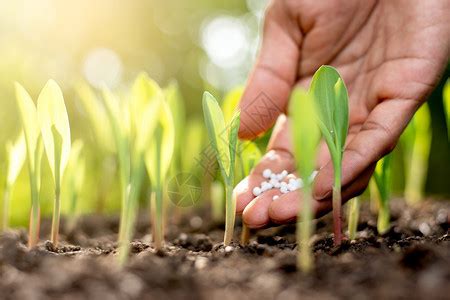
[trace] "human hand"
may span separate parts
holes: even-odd
[[[241,113],[240,137],[250,139],[270,128],[281,113],[285,112],[291,91],[296,85],[307,87],[315,71],[322,65],[327,64],[336,67],[344,79],[349,92],[349,132],[342,165],[342,197],[345,201],[362,192],[367,186],[377,161],[394,148],[400,135],[418,108],[423,103],[438,81],[450,56],[450,0],[352,1],[273,0],[267,10],[264,27],[264,35],[259,56],[240,103]],[[251,228],[265,227],[272,222],[280,224],[295,220],[301,205],[299,190],[281,195],[278,200],[272,201],[273,194],[279,194],[278,190],[270,190],[255,198],[251,189],[263,182],[262,171],[267,168],[280,173],[284,169],[294,173],[295,166],[288,127],[290,121],[282,115],[278,120],[268,146],[268,152],[246,180],[236,186],[237,213],[243,213],[243,221]],[[323,144],[319,152],[317,166],[319,171],[314,184],[314,208],[317,215],[322,215],[332,210],[331,197],[333,178],[333,169],[327,149]]]

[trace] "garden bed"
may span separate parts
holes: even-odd
[[[26,232],[20,230],[5,232],[0,239],[0,299],[254,299],[382,299],[450,299],[450,238],[448,233],[450,201],[427,201],[414,208],[407,207],[402,200],[391,201],[392,211],[392,227],[386,235],[378,236],[376,230],[376,220],[370,213],[367,205],[362,206],[356,242],[345,241],[340,248],[333,248],[331,232],[332,221],[330,215],[316,221],[317,231],[313,238],[316,267],[312,274],[304,275],[296,271],[295,226],[286,226],[258,231],[253,235],[249,246],[243,247],[236,244],[225,248],[220,244],[223,238],[223,226],[218,226],[196,217],[180,221],[183,226],[168,227],[167,242],[164,251],[157,252],[151,247],[147,217],[141,218],[137,228],[139,238],[133,242],[130,261],[122,271],[116,264],[116,243],[119,219],[112,217],[89,216],[81,218],[75,232],[67,232],[63,222],[60,247],[55,247],[49,242],[41,242],[37,248],[30,251],[26,249]],[[44,221],[41,237],[48,236],[49,227]],[[241,229],[237,227],[235,241]],[[186,229],[182,233],[178,228]]]

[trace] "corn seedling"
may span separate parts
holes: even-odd
[[[209,138],[214,151],[225,183],[226,207],[226,218],[224,242],[225,247],[231,243],[233,235],[235,219],[236,199],[233,199],[234,176],[237,145],[237,137],[240,121],[240,113],[235,114],[228,126],[225,122],[223,113],[215,98],[209,93],[205,91],[203,98],[203,108],[204,116]]]
[[[121,216],[119,232],[119,263],[124,264],[128,258],[129,248],[129,244],[134,232],[134,228],[138,207],[138,200],[145,171],[145,153],[150,144],[157,122],[157,117],[161,103],[161,93],[159,88],[155,82],[151,81],[146,74],[141,74],[137,78],[133,86],[131,101],[120,101],[113,93],[106,89],[103,90],[103,99],[109,121],[113,135],[117,152],[117,157],[119,164],[119,174],[122,191],[122,201]]]
[[[76,215],[78,199],[80,195],[85,175],[85,162],[81,155],[83,147],[83,142],[80,140],[76,140],[72,146],[66,173],[63,181],[64,183],[65,199],[68,204],[67,215],[68,213],[68,225],[69,231],[75,228],[76,219]]]
[[[371,192],[378,203],[378,212],[377,229],[379,234],[383,234],[389,230],[390,224],[390,211],[389,207],[390,189],[391,179],[390,181],[391,171],[391,162],[392,154],[390,154],[381,159],[377,164],[375,171],[371,180],[373,180],[373,189],[371,189]]]
[[[58,243],[58,239],[60,220],[61,201],[60,197],[62,180],[68,163],[71,146],[71,139],[69,121],[62,92],[58,85],[54,81],[50,80],[43,89],[39,96],[37,104],[38,121],[40,125],[43,142],[46,154],[53,177],[55,188],[55,197],[53,211],[51,234],[51,240],[55,247]]]
[[[9,207],[12,188],[24,164],[26,156],[26,147],[24,135],[21,133],[14,143],[8,142],[7,147],[6,145],[8,163],[6,180],[5,185],[3,199],[3,204],[2,221],[0,231],[6,230],[9,226]]]
[[[334,227],[334,241],[335,245],[340,245],[342,240],[341,182],[342,172],[342,157],[348,130],[349,123],[348,116],[349,112],[348,105],[348,94],[344,83],[337,70],[329,66],[321,66],[318,71],[314,74],[310,88],[310,92],[314,97],[316,101],[319,127],[328,147],[333,165],[334,171],[334,181],[332,198]]]
[[[356,236],[357,227],[359,219],[360,204],[360,200],[359,197],[355,197],[349,201],[348,218],[348,229],[349,239],[351,240],[355,240]]]
[[[172,114],[169,105],[163,99],[157,117],[157,124],[151,143],[148,148],[145,155],[145,161],[152,188],[151,199],[151,212],[153,228],[153,238],[155,249],[162,249],[164,241],[164,188],[166,184],[166,178],[170,167],[174,149],[175,141],[175,129]]]
[[[41,178],[40,179],[41,161],[43,150],[41,132],[38,121],[38,116],[35,104],[28,93],[20,84],[16,83],[15,86],[17,102],[22,123],[26,144],[29,178],[30,182],[31,200],[31,211],[29,225],[29,239],[28,244],[29,248],[35,247],[39,239],[40,209],[40,203],[39,198]]]
[[[416,113],[400,139],[404,156],[405,174],[405,197],[408,202],[412,204],[417,203],[423,199],[424,190],[427,176],[428,164],[432,139],[431,117],[428,105],[425,103]]]
[[[443,94],[443,100],[444,110],[446,117],[447,128],[448,140],[450,143],[450,79],[448,79],[444,87]]]
[[[312,221],[313,213],[312,180],[307,179],[312,177],[314,172],[317,147],[320,137],[320,132],[317,123],[314,101],[312,95],[300,89],[295,89],[291,96],[289,111],[292,123],[296,125],[291,127],[294,147],[294,152],[296,160],[298,172],[306,179],[303,181],[303,189],[300,190],[302,195],[301,210],[298,215],[297,228],[297,240],[299,244],[298,265],[301,270],[308,273],[313,267],[313,263],[312,252],[309,245],[310,238],[314,230]]]

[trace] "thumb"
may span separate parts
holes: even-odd
[[[251,75],[248,81],[240,103],[241,117],[241,123],[239,133],[239,137],[249,139],[254,138],[268,129],[273,125],[279,115],[285,110],[291,90],[297,78],[298,63],[300,58],[299,47],[301,40],[301,33],[298,27],[288,12],[285,1],[272,1],[271,5],[267,8],[264,24],[263,39],[260,52]]]

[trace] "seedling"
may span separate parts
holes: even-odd
[[[83,147],[83,142],[80,140],[76,140],[72,146],[68,164],[66,172],[64,179],[64,185],[65,194],[68,205],[68,226],[69,230],[73,230],[75,227],[77,206],[85,176],[85,162],[81,154]]]
[[[132,96],[130,101],[121,101],[111,92],[105,88],[103,91],[103,98],[107,114],[113,135],[117,152],[120,174],[119,174],[122,190],[122,201],[121,216],[119,232],[119,261],[122,265],[127,261],[129,250],[129,244],[133,235],[135,222],[138,208],[138,200],[145,170],[145,164],[144,159],[146,150],[149,146],[157,123],[157,117],[161,104],[160,90],[156,83],[150,80],[146,74],[141,74],[137,78],[133,86]]]
[[[448,139],[450,142],[450,80],[449,78],[446,82],[446,83],[443,90],[443,100],[444,110],[446,117],[447,129]]]
[[[71,146],[71,139],[69,121],[62,92],[58,85],[51,79],[41,92],[38,99],[37,106],[38,120],[40,125],[43,142],[55,185],[55,197],[53,211],[51,234],[51,240],[55,247],[58,243],[58,239],[60,220],[61,201],[60,200],[62,179],[68,163]]]
[[[412,204],[416,204],[423,199],[424,190],[427,176],[428,163],[432,139],[431,117],[428,105],[425,103],[416,113],[400,139],[404,156],[405,174],[405,197],[408,202]]]
[[[2,221],[0,229],[0,232],[8,228],[9,226],[9,208],[11,192],[13,186],[16,181],[25,161],[26,155],[26,147],[24,135],[21,133],[14,143],[8,142],[7,147],[7,155],[8,161],[7,174],[4,191],[3,204],[3,208]]]
[[[31,199],[31,210],[29,226],[29,239],[28,244],[29,248],[35,247],[39,239],[40,209],[39,197],[40,189],[40,181],[41,160],[43,152],[43,147],[40,127],[39,129],[38,117],[35,104],[28,93],[20,84],[15,83],[16,96],[24,133],[26,145],[29,176],[30,181]]]
[[[209,93],[205,91],[203,98],[203,109],[205,121],[209,137],[213,148],[225,183],[226,207],[226,221],[225,228],[224,245],[227,246],[231,243],[233,235],[235,219],[236,199],[233,199],[234,176],[237,145],[237,137],[240,121],[240,116],[239,112],[233,117],[227,128],[222,110],[214,97]]]
[[[374,189],[371,189],[371,193],[375,193],[374,198],[378,200],[378,214],[377,229],[379,234],[383,234],[389,230],[390,224],[390,211],[389,207],[390,191],[390,186],[391,182],[390,178],[391,174],[391,164],[392,154],[389,154],[382,159],[378,162],[372,179],[374,183],[373,185]]]
[[[172,114],[169,105],[162,99],[157,118],[157,124],[151,143],[148,148],[145,155],[145,161],[152,188],[151,199],[151,209],[153,236],[154,245],[156,249],[162,249],[164,242],[164,199],[164,188],[166,184],[166,177],[170,167],[175,143],[175,129]]]
[[[323,66],[314,74],[310,88],[310,92],[314,97],[317,105],[318,124],[329,150],[334,170],[334,181],[332,198],[334,227],[334,241],[335,245],[340,245],[342,240],[341,182],[342,170],[342,160],[349,123],[348,116],[349,112],[348,105],[348,95],[347,90],[343,81],[337,70],[329,66]]]
[[[359,197],[355,197],[349,201],[348,220],[348,225],[349,239],[351,240],[355,240],[356,236],[357,227],[359,219],[360,204],[360,200]]]
[[[309,245],[310,240],[314,227],[312,222],[313,214],[312,180],[307,179],[312,177],[315,169],[315,162],[318,142],[320,138],[320,132],[317,124],[317,120],[313,96],[310,94],[300,89],[295,89],[291,96],[289,109],[289,113],[292,121],[291,134],[293,138],[294,150],[298,171],[303,177],[303,187],[300,191],[302,196],[301,209],[298,216],[297,227],[297,240],[299,244],[298,265],[301,270],[308,273],[313,267],[313,261],[312,252]]]

